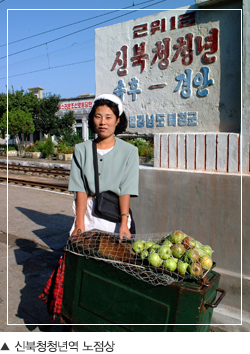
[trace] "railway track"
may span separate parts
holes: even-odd
[[[62,191],[71,194],[71,192],[68,192],[68,184],[53,183],[49,181],[47,182],[36,180],[25,179],[9,177],[7,180],[7,176],[0,176],[0,183],[7,183],[16,185],[23,186],[38,187],[36,188],[47,189],[57,191]]]
[[[7,165],[3,163],[0,163],[0,171],[4,172],[0,176],[0,183],[8,183],[13,185],[26,186],[43,189],[57,191],[61,191],[69,193],[68,190],[68,182],[67,182],[70,172],[71,171],[61,168],[49,168],[29,166],[15,165],[8,165],[8,179],[6,174],[7,170]],[[15,176],[14,174],[19,174],[19,176]]]
[[[35,174],[51,176],[56,177],[69,177],[70,173],[70,170],[61,168],[52,168],[38,167],[32,166],[14,165],[10,165],[9,163],[8,168],[8,172],[10,173],[15,172],[19,172],[25,174]],[[7,171],[7,164],[3,163],[0,163],[0,170],[5,171]]]

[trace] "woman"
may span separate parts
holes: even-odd
[[[127,124],[127,119],[123,109],[122,101],[116,96],[111,94],[102,94],[94,100],[94,104],[88,118],[89,127],[96,135],[98,164],[100,193],[104,191],[111,191],[119,195],[120,217],[121,222],[115,223],[99,218],[94,214],[95,198],[95,185],[93,159],[92,144],[90,140],[76,145],[74,151],[71,168],[68,190],[75,192],[75,199],[73,207],[75,215],[75,219],[69,235],[75,235],[93,229],[97,229],[110,232],[120,233],[120,241],[123,236],[130,238],[135,231],[131,218],[130,205],[130,197],[138,197],[139,165],[138,151],[136,147],[115,137],[115,135],[122,133],[126,130]]]

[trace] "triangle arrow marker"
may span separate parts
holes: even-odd
[[[2,350],[10,350],[7,345],[8,344],[4,343],[1,349]]]

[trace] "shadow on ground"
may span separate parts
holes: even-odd
[[[68,232],[73,222],[73,217],[66,216],[62,214],[48,214],[19,207],[17,209],[38,225],[41,225],[45,228],[32,231],[38,238],[42,240],[41,244],[35,242],[24,238],[16,238],[15,243],[18,248],[15,247],[14,253],[17,264],[23,267],[22,271],[25,277],[25,287],[20,290],[20,302],[18,306],[18,310],[16,316],[22,319],[29,331],[33,331],[38,327],[40,331],[46,332],[61,331],[68,331],[68,327],[64,325],[59,325],[59,318],[54,322],[51,321],[47,311],[47,305],[40,300],[39,296],[43,291],[49,277],[55,268],[60,257],[64,252],[64,247],[67,241],[68,236]],[[48,247],[44,246],[44,242]]]

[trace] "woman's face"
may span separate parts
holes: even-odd
[[[98,106],[96,109],[93,120],[94,124],[95,131],[98,135],[99,137],[104,139],[114,135],[115,130],[117,125],[119,122],[119,117],[118,119],[112,110],[112,109],[105,105],[101,106]]]

